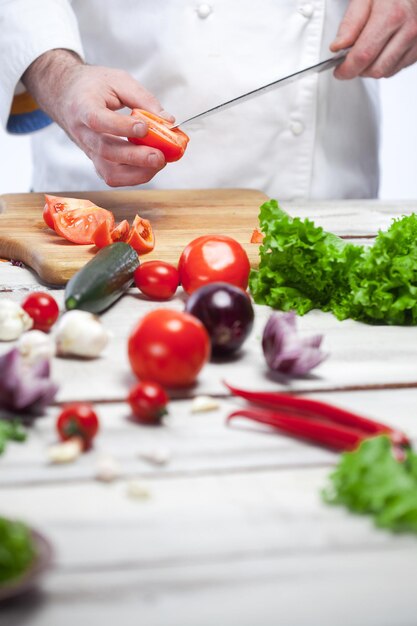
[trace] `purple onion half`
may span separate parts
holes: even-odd
[[[296,326],[296,316],[295,311],[274,313],[270,316],[264,328],[262,340],[262,348],[268,366],[271,370],[292,376],[301,376],[305,375],[327,358],[328,354],[319,349],[324,335],[317,335],[305,338],[301,338],[298,334]]]

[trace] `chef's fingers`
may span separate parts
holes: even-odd
[[[385,78],[392,75],[404,67],[402,63],[405,58],[413,48],[416,40],[415,35],[405,26],[390,40],[373,63],[366,68],[360,76],[376,78]]]
[[[403,69],[417,62],[417,42],[412,48],[407,51],[399,60],[397,64],[393,67],[391,71],[386,77],[388,78],[396,74]]]
[[[122,71],[118,71],[115,77],[114,88],[122,105],[131,108],[141,108],[156,114],[166,119],[171,122],[175,121],[174,116],[164,110],[158,99],[150,92],[133,78],[129,73]]]
[[[155,170],[155,173],[165,166],[166,162],[163,153],[155,148],[135,145],[123,139],[110,135],[92,132],[88,127],[80,128],[79,137],[81,144],[90,158],[94,155],[101,159],[118,164],[123,164],[138,168],[150,168]]]
[[[96,133],[105,133],[121,137],[143,137],[147,134],[148,130],[147,124],[129,115],[124,115],[96,105],[95,103],[91,103],[91,105],[83,107],[81,111],[79,120],[83,125]]]
[[[349,4],[343,19],[339,27],[337,35],[335,39],[330,46],[330,48],[333,52],[337,52],[344,48],[352,46],[359,36],[366,24],[371,13],[372,5],[372,0],[351,0]]]
[[[156,173],[155,169],[151,168],[138,168],[127,165],[119,165],[109,161],[99,158],[98,158],[93,162],[97,173],[110,187],[120,187],[140,185],[150,181]]]
[[[392,20],[387,21],[386,16],[378,11],[372,14],[367,24],[359,36],[353,47],[349,52],[346,59],[334,72],[335,77],[341,79],[351,79],[360,75],[369,67],[373,64],[398,28],[397,23]]]

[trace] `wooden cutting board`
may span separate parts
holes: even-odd
[[[151,221],[155,234],[156,245],[153,252],[143,257],[143,260],[159,259],[176,265],[183,249],[194,238],[207,234],[224,234],[233,237],[243,245],[248,254],[252,266],[256,268],[258,261],[258,245],[249,243],[253,229],[258,225],[259,206],[268,198],[261,191],[247,189],[210,189],[206,190],[147,190],[59,193],[55,195],[89,199],[96,204],[112,211],[117,222],[126,219],[131,223],[136,214]],[[45,195],[37,193],[24,194],[11,194],[0,196],[0,258],[17,260],[32,268],[46,285],[63,285],[98,251],[92,245],[76,245],[60,237],[46,226],[42,217]]]

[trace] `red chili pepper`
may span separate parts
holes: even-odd
[[[364,433],[350,428],[310,419],[306,419],[299,416],[262,409],[239,409],[230,414],[227,419],[229,421],[236,417],[245,417],[258,422],[269,425],[282,431],[306,440],[312,441],[339,451],[354,450],[366,436]]]
[[[290,414],[306,420],[317,418],[322,421],[348,427],[362,433],[362,438],[384,434],[388,435],[395,446],[409,446],[410,442],[405,434],[386,425],[369,419],[327,403],[306,398],[273,392],[253,392],[239,389],[225,383],[232,393],[255,404]]]

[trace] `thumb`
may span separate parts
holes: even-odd
[[[170,121],[174,121],[174,116],[164,110],[156,96],[155,96],[132,77],[128,74],[124,74],[119,80],[117,86],[117,90],[118,96],[124,105],[132,109],[135,108],[141,108],[160,116]]]

